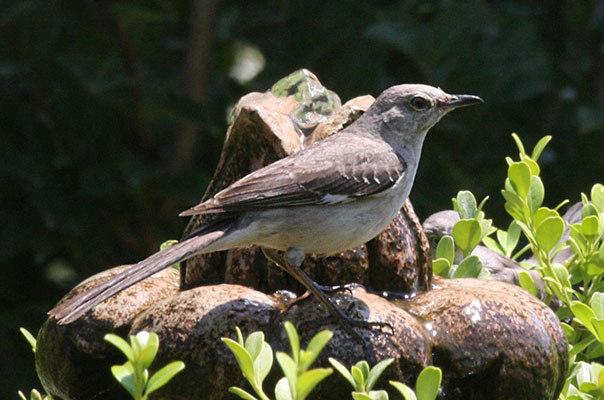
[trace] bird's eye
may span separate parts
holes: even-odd
[[[418,111],[422,111],[428,109],[430,105],[430,101],[429,100],[425,98],[420,96],[416,96],[411,99],[410,103],[411,107]]]

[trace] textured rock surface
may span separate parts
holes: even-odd
[[[44,325],[39,336],[37,362],[45,389],[58,398],[85,399],[123,399],[123,389],[117,387],[110,376],[109,366],[123,362],[120,355],[101,339],[107,331],[115,331],[123,335],[145,330],[157,332],[162,340],[156,366],[176,359],[184,361],[187,367],[156,395],[155,399],[223,399],[232,385],[247,387],[233,356],[219,338],[235,337],[234,327],[239,326],[245,335],[261,329],[274,351],[291,351],[281,325],[286,319],[298,324],[303,347],[318,330],[329,329],[335,333],[314,366],[327,366],[327,357],[334,357],[349,366],[365,358],[372,364],[391,356],[397,361],[383,374],[382,385],[392,379],[412,384],[423,367],[433,364],[443,368],[443,399],[554,399],[564,381],[567,364],[566,341],[555,314],[541,302],[520,288],[503,283],[472,279],[446,280],[438,279],[433,290],[420,293],[411,300],[392,303],[359,287],[354,288],[354,299],[346,291],[334,295],[334,299],[354,317],[387,322],[395,329],[393,335],[388,328],[370,330],[356,329],[370,345],[365,348],[338,325],[319,321],[328,316],[322,306],[310,297],[287,309],[279,296],[268,295],[242,286],[226,284],[200,287],[176,293],[158,300],[140,313],[133,313],[131,325],[126,332],[108,328],[90,327],[90,319],[65,327],[58,327],[50,320]],[[340,399],[349,397],[349,385],[335,374],[325,384],[318,386],[312,398]],[[264,387],[272,388],[282,373],[275,364]],[[146,290],[163,292],[164,279],[151,278]],[[92,314],[101,320],[111,320],[110,309],[99,306]]]
[[[175,359],[183,360],[187,366],[162,393],[163,398],[195,398],[222,399],[231,385],[247,387],[233,356],[226,346],[220,341],[221,336],[235,338],[234,326],[239,326],[245,336],[253,331],[262,330],[274,351],[290,351],[288,342],[282,328],[282,321],[292,320],[301,326],[299,330],[302,343],[306,343],[319,329],[330,329],[334,331],[334,336],[315,365],[328,366],[327,357],[335,357],[348,364],[355,362],[356,355],[363,354],[362,344],[354,341],[335,324],[319,326],[309,322],[322,313],[314,301],[305,301],[283,313],[279,312],[280,306],[274,298],[238,285],[216,285],[197,288],[182,292],[172,298],[158,302],[135,319],[131,331],[150,330],[158,333],[165,343],[160,352],[160,364]],[[379,358],[395,357],[399,362],[389,370],[388,376],[398,380],[411,379],[430,361],[430,352],[426,344],[422,327],[412,316],[379,297],[356,290],[358,298],[355,309],[362,313],[371,312],[370,319],[385,319],[395,327],[397,334],[392,336],[376,331],[358,331],[372,344],[369,353]],[[347,387],[326,386],[315,394],[314,398],[341,398],[349,395]],[[273,387],[281,373],[276,364],[266,384],[267,388]]]
[[[66,399],[93,399],[95,395],[109,391],[113,397],[101,397],[114,399],[129,398],[123,390],[111,376],[109,372],[111,365],[124,363],[123,356],[109,344],[102,339],[106,333],[114,333],[124,336],[129,332],[132,321],[135,316],[159,300],[175,295],[178,291],[178,272],[171,268],[162,271],[122,292],[97,306],[74,323],[64,326],[57,326],[54,321],[46,320],[38,334],[38,345],[36,355],[36,368],[41,381],[46,391],[56,397]],[[127,265],[114,268],[95,275],[85,280],[62,299],[63,301],[121,272],[128,267]]]
[[[524,290],[515,286],[499,282],[474,279],[439,280],[432,290],[421,294],[403,306],[410,312],[422,320],[429,333],[432,348],[434,364],[445,370],[443,386],[446,399],[555,399],[564,384],[568,363],[566,347],[567,343],[557,317],[547,306]]]

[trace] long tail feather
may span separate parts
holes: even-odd
[[[136,264],[127,270],[109,279],[103,283],[60,304],[47,313],[60,324],[67,324],[74,321],[98,304],[159,271],[185,260],[197,254],[220,238],[226,233],[226,228],[190,237],[178,243],[152,255]]]

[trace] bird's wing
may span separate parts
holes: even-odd
[[[344,202],[378,193],[390,187],[401,178],[405,171],[406,165],[397,156],[390,146],[374,139],[348,135],[335,135],[300,152],[271,164],[244,177],[218,193],[209,200],[181,213],[182,216],[211,213],[236,212],[307,205],[324,205]]]

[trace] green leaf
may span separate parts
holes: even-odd
[[[175,361],[168,364],[162,368],[152,375],[147,384],[145,393],[148,395],[153,392],[160,388],[166,384],[177,374],[185,368],[185,364],[181,361]]]
[[[596,338],[597,338],[600,343],[604,342],[604,320],[593,318],[590,322],[594,329]],[[601,346],[598,346],[598,350],[600,351],[602,350]]]
[[[112,344],[120,350],[126,357],[129,361],[134,362],[135,358],[134,353],[129,343],[120,337],[114,334],[107,334],[104,336],[104,340]]]
[[[560,281],[567,288],[571,288],[568,271],[566,267],[564,265],[558,264],[553,264],[553,268],[554,272]]]
[[[567,392],[566,397],[562,398],[562,397],[559,399],[564,400],[593,400],[593,397],[581,391],[571,384],[570,385],[569,383]]]
[[[435,400],[439,390],[441,382],[442,377],[442,373],[441,369],[436,367],[430,366],[424,368],[420,374],[417,379],[416,386],[416,392],[418,400]]]
[[[478,211],[477,204],[476,200],[473,194],[469,191],[459,191],[457,195],[455,203],[460,219],[470,219],[475,217]]]
[[[542,152],[552,138],[553,137],[548,135],[541,138],[535,146],[533,150],[531,155],[531,159],[537,162]]]
[[[488,278],[491,274],[489,270],[485,268],[481,268],[481,269],[479,273],[476,278],[479,279],[484,279]]]
[[[330,368],[316,368],[306,372],[299,376],[296,386],[297,396],[296,400],[304,400],[308,396],[315,386],[328,376],[332,374],[333,370]]]
[[[355,389],[356,391],[365,392],[365,378],[362,371],[357,367],[352,365],[351,369],[351,373],[354,379],[355,383]]]
[[[550,217],[559,217],[559,213],[557,211],[550,209],[546,207],[541,207],[534,212],[533,217],[533,224],[536,228],[537,227],[546,219]]]
[[[515,193],[522,199],[526,199],[530,188],[531,180],[531,172],[530,168],[526,163],[522,162],[514,162],[508,169],[508,176]]]
[[[536,210],[542,205],[544,198],[544,186],[540,177],[536,175],[532,175],[531,178],[529,194],[528,199],[528,203],[532,211]]]
[[[137,336],[130,335],[129,338],[130,342],[130,346],[132,350],[134,357],[133,363],[138,363],[139,361],[140,354],[141,350],[141,347],[136,337]]]
[[[284,328],[288,336],[292,352],[296,365],[299,363],[299,359],[300,347],[299,337],[296,330],[294,326],[291,322],[287,321],[284,324]]]
[[[292,398],[296,398],[297,380],[297,366],[295,362],[291,357],[284,353],[280,352],[276,352],[276,358],[286,378],[287,378]]]
[[[310,353],[309,357],[305,360],[301,366],[301,372],[306,371],[316,359],[323,349],[333,336],[333,332],[327,330],[323,330],[315,335],[308,344],[307,348],[307,352],[311,352]]]
[[[447,260],[450,265],[454,263],[455,253],[455,246],[454,242],[453,237],[449,235],[444,235],[440,240],[437,246],[436,253],[436,259],[443,258]]]
[[[292,393],[292,391],[289,385],[289,383],[286,377],[282,377],[277,383],[275,387],[275,396],[276,400],[293,400]]]
[[[434,273],[441,276],[446,277],[450,267],[450,265],[449,261],[443,258],[438,258],[440,259],[433,260],[432,264],[433,270]]]
[[[549,290],[553,291],[555,295],[559,298],[564,298],[562,286],[554,279],[548,276],[543,277],[544,282],[545,282],[549,284]]]
[[[596,216],[588,216],[583,219],[581,225],[581,233],[589,240],[593,239],[594,237],[598,235],[600,227],[599,226],[599,218]]]
[[[519,282],[521,287],[530,293],[535,296],[537,296],[538,292],[534,281],[531,275],[526,271],[520,271],[519,274]]]
[[[257,358],[259,354],[262,349],[264,341],[264,336],[263,332],[258,331],[252,333],[246,338],[245,343],[245,348],[248,352],[253,360]]]
[[[380,391],[371,391],[367,393],[359,392],[352,392],[351,394],[354,400],[388,400],[388,396],[387,392],[383,390],[378,390]]]
[[[178,240],[166,240],[168,241],[164,241],[161,245],[160,243],[160,251],[172,246],[177,243],[178,243]]]
[[[372,400],[389,400],[389,398],[388,393],[384,390],[380,390],[376,391],[371,391],[369,392],[369,396],[371,399]]]
[[[506,211],[515,219],[519,221],[525,221],[525,211],[527,207],[522,198],[512,191],[502,190],[502,194],[506,201],[504,205]]]
[[[357,390],[356,389],[356,384],[354,379],[352,375],[345,366],[335,359],[330,357],[328,360],[333,367],[352,385],[353,389]]]
[[[130,362],[127,362],[122,365],[115,365],[111,367],[112,374],[115,378],[130,394],[134,398],[136,398],[136,383],[134,369]]]
[[[528,165],[532,175],[534,175],[538,176],[540,173],[540,169],[538,163],[531,159],[526,158],[521,161]]]
[[[253,362],[254,366],[254,373],[256,382],[258,386],[262,386],[263,381],[269,374],[273,364],[273,354],[272,349],[268,343],[264,342],[261,350],[259,354]]]
[[[159,348],[159,340],[158,335],[153,332],[146,335],[142,335],[138,341],[141,346],[141,350],[138,359],[144,369],[149,368],[156,356]],[[136,335],[139,336],[140,332]]]
[[[161,251],[178,243],[180,241],[176,240],[167,240],[160,245],[160,251]],[[180,270],[180,263],[177,263],[173,265],[170,267],[175,269]]]
[[[512,133],[513,140],[514,140],[516,144],[519,151],[520,155],[526,155],[526,153],[522,142],[518,135],[516,133]]]
[[[500,254],[505,254],[505,250],[501,245],[499,242],[488,236],[484,236],[486,237],[483,237],[482,242],[490,249]],[[497,230],[498,234],[501,231]]]
[[[356,363],[355,366],[356,367],[362,372],[363,376],[363,382],[366,382],[368,378],[370,370],[369,365],[366,360],[363,360]],[[370,390],[365,390],[368,391]]]
[[[604,261],[604,243],[603,241],[599,249],[598,254],[599,258],[603,261]]]
[[[229,392],[230,392],[245,400],[258,400],[258,399],[249,393],[242,389],[238,387],[232,386],[233,387],[229,387]]]
[[[600,292],[595,292],[592,296],[590,300],[590,307],[594,312],[596,318],[604,320],[604,293]]]
[[[18,392],[19,397],[23,400],[51,400],[53,399],[48,395],[43,395],[35,389],[31,389],[30,395],[29,399],[28,399],[22,391],[18,391]]]
[[[21,334],[25,337],[25,338],[28,342],[32,348],[32,350],[35,354],[36,350],[37,341],[36,339],[28,330],[22,327],[20,329]]]
[[[592,362],[592,372],[595,377],[597,377],[597,385],[600,390],[603,386],[604,388],[604,365],[597,363]]]
[[[537,228],[535,238],[539,247],[545,251],[548,252],[556,245],[561,238],[563,234],[564,230],[564,223],[561,217],[549,217],[544,220],[541,223]]]
[[[351,395],[354,400],[373,400],[370,396],[364,393],[360,392],[352,392]]]
[[[243,375],[248,381],[253,382],[255,381],[253,363],[251,356],[247,350],[241,345],[233,340],[229,338],[221,338],[222,341],[230,348],[234,355],[242,372]]]
[[[575,343],[576,339],[576,332],[574,328],[570,325],[567,324],[561,321],[561,325],[567,339],[570,343]]]
[[[482,236],[482,228],[479,222],[474,219],[469,220],[461,220],[456,223],[453,228],[453,235],[455,243],[463,252],[466,256],[480,243]]]
[[[594,205],[592,204],[586,204],[583,206],[582,213],[582,218],[584,218],[588,216],[598,216],[598,211]]]
[[[572,224],[574,225],[569,225],[570,237],[567,242],[573,251],[576,255],[585,256],[585,252],[587,251],[585,238],[583,236],[580,232],[580,224]]]
[[[507,247],[507,232],[503,230],[500,229],[496,231],[496,234],[498,242],[503,246],[502,249],[506,249]]]
[[[384,371],[394,360],[394,358],[389,358],[381,361],[373,367],[369,373],[367,380],[366,387],[366,391],[371,391],[379,378]]]
[[[591,369],[588,363],[582,362],[578,362],[578,369],[576,377],[579,389],[584,392],[589,392],[589,391],[597,389],[596,384],[595,386],[594,378],[591,373]]]
[[[489,235],[493,233],[497,230],[496,228],[492,227],[492,220],[490,219],[486,219],[484,216],[484,212],[481,211],[480,210],[476,219],[480,223],[482,230],[481,239],[485,236]]]
[[[506,251],[506,255],[511,255],[516,247],[520,238],[521,230],[520,226],[515,222],[517,221],[512,221],[508,227],[507,236]]]
[[[478,208],[479,211],[483,209],[484,206],[489,198],[489,196],[485,196],[481,202],[479,203]]]
[[[403,383],[395,381],[389,381],[390,385],[391,385],[403,396],[405,400],[417,400],[417,398],[414,391],[408,386]]]
[[[353,399],[354,400],[372,400],[372,399],[368,394],[361,392],[351,392],[351,396]]]
[[[130,337],[130,342],[134,354],[134,358],[146,368],[151,365],[159,347],[159,338],[155,332],[140,331],[135,335]],[[152,360],[148,360],[150,356]]]
[[[589,259],[584,262],[584,270],[587,274],[588,275],[593,277],[594,276],[601,274],[604,270],[604,264],[599,258],[595,257],[590,257]]]
[[[596,318],[594,311],[588,306],[578,301],[574,301],[570,306],[572,312],[576,319],[580,322],[589,330],[596,336],[596,333],[592,325],[591,320]]]
[[[593,186],[591,190],[591,200],[593,204],[599,211],[600,212],[604,212],[604,185],[598,183]]]
[[[481,261],[475,254],[466,258],[460,263],[453,276],[453,278],[473,278],[477,277],[481,270],[483,266]]]
[[[244,341],[242,333],[239,327],[237,325],[235,328],[237,336],[237,343],[244,347]]]

